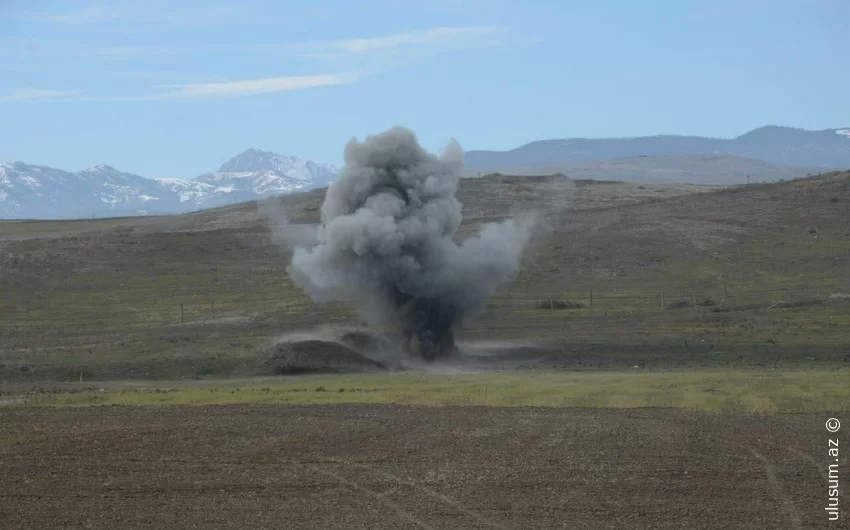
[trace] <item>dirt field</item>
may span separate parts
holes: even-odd
[[[88,527],[312,528],[839,528],[844,522],[828,524],[824,509],[827,493],[824,471],[827,463],[826,415],[716,415],[659,409],[630,410],[529,408],[413,407],[370,405],[312,406],[245,406],[203,407],[98,407],[74,409],[0,408],[0,518],[4,528]],[[850,476],[842,465],[840,485],[850,484]]]

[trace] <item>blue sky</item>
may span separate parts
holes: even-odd
[[[847,0],[575,1],[431,0],[168,2],[1,0],[0,9],[0,158],[76,170],[102,163],[148,177],[190,177],[216,169],[226,159],[251,146],[339,165],[345,142],[400,124],[415,130],[426,147],[437,151],[453,136],[467,149],[506,149],[544,138],[629,136],[668,133],[731,137],[768,123],[815,129],[850,126],[850,5]]]

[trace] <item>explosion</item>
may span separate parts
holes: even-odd
[[[402,127],[396,127],[362,142],[352,139],[345,148],[345,164],[339,179],[330,186],[321,209],[321,222],[316,241],[306,246],[295,246],[288,274],[316,302],[342,301],[354,304],[369,324],[393,331],[400,337],[405,350],[428,359],[449,355],[456,351],[454,336],[456,329],[469,317],[480,310],[499,285],[509,280],[517,270],[523,249],[531,234],[532,218],[484,225],[479,233],[458,244],[453,240],[462,219],[461,206],[455,196],[463,170],[463,153],[458,143],[452,140],[441,158],[428,153],[420,146],[414,133]]]

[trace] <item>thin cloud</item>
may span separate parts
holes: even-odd
[[[167,93],[150,97],[149,99],[167,99],[217,97],[235,97],[289,91],[337,85],[352,84],[358,80],[360,75],[349,73],[347,74],[327,74],[303,76],[288,76],[253,80],[213,83],[174,85],[168,85],[161,87],[174,89]]]
[[[253,44],[190,46],[170,46],[161,44],[150,46],[103,46],[97,47],[52,45],[45,48],[34,44],[0,47],[0,56],[25,59],[52,57],[63,58],[91,58],[109,60],[127,61],[157,56],[193,56],[240,53],[247,54],[269,54],[323,60],[364,59],[373,56],[384,56],[392,54],[432,54],[459,51],[467,49],[503,46],[516,42],[516,38],[508,36],[509,28],[500,26],[470,26],[466,27],[440,27],[373,37],[320,41],[312,41],[271,44]],[[100,20],[107,15],[94,15],[101,12],[97,10],[90,15],[92,20]],[[84,20],[85,16],[81,14],[79,19]]]
[[[51,89],[21,88],[4,95],[0,95],[0,103],[10,103],[34,100],[53,99],[58,99],[76,96],[81,94],[77,91],[55,90]]]
[[[152,46],[125,46],[81,48],[52,46],[46,50],[35,46],[0,47],[0,56],[25,59],[52,55],[59,59],[80,57],[119,60],[140,60],[149,55],[197,55],[223,53],[269,54],[335,62],[335,66],[327,69],[344,73],[278,77],[214,83],[188,83],[194,79],[181,76],[181,84],[160,84],[160,93],[117,96],[93,95],[75,97],[81,101],[140,101],[219,97],[236,97],[356,83],[361,77],[383,74],[433,60],[442,55],[473,49],[525,45],[527,40],[511,34],[510,28],[502,26],[468,26],[464,27],[439,27],[372,37],[319,41],[311,41],[271,44],[244,44],[231,47],[209,46],[170,47],[165,42]],[[66,97],[77,93],[64,91],[25,89],[0,97],[0,102],[19,101],[29,99]],[[107,15],[95,9],[79,13],[79,20],[103,20]]]
[[[439,27],[375,37],[306,42],[277,49],[279,53],[335,63],[337,68],[356,71],[371,75],[378,75],[436,61],[442,56],[473,50],[500,48],[513,48],[525,46],[528,39],[515,35],[507,26],[469,26],[465,27]]]
[[[456,48],[461,47],[477,47],[483,45],[496,45],[500,43],[500,37],[509,29],[501,26],[471,26],[467,27],[441,27],[415,31],[392,34],[387,36],[311,42],[301,44],[295,46],[318,57],[333,57],[359,55],[401,48],[422,47]]]
[[[167,2],[144,3],[144,5],[120,3],[96,2],[82,7],[63,11],[38,13],[32,16],[33,21],[58,25],[77,26],[113,25],[120,23],[123,29],[127,29],[127,25],[136,26],[180,27],[191,26],[207,26],[213,24],[232,23],[235,17],[245,14],[242,9],[220,6],[181,8]]]

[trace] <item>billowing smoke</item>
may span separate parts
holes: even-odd
[[[482,308],[499,285],[509,280],[516,271],[525,245],[531,234],[532,218],[487,224],[475,235],[458,244],[453,239],[462,220],[461,207],[455,195],[463,170],[463,152],[456,142],[452,141],[441,158],[430,154],[420,146],[414,133],[404,128],[397,127],[363,141],[351,140],[345,150],[345,165],[339,179],[330,186],[321,209],[321,225],[316,242],[310,247],[296,246],[288,272],[292,278],[315,302],[344,301],[353,303],[371,324],[396,333],[402,338],[406,349],[429,359],[455,352],[454,333],[459,325]]]

